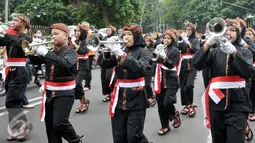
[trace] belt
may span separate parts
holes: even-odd
[[[181,53],[180,58],[177,68],[177,75],[179,75],[181,67],[182,60],[189,59],[190,59],[195,55],[193,54],[182,54]]]
[[[202,102],[204,114],[204,124],[206,128],[210,128],[210,122],[209,105],[209,96],[217,105],[225,96],[221,91],[220,89],[225,89],[240,88],[244,88],[245,86],[245,79],[243,79],[238,76],[218,76],[220,77],[215,77],[211,79],[209,84],[206,89],[202,97]]]
[[[4,70],[5,72],[5,76],[2,76],[5,78],[4,81],[8,75],[8,73],[10,69],[10,67],[25,67],[26,65],[26,58],[8,58],[7,61],[6,66]]]
[[[136,79],[117,79],[115,84],[113,92],[111,98],[110,105],[110,109],[109,114],[112,118],[114,116],[115,110],[118,102],[119,92],[120,87],[127,88],[131,88],[143,86],[142,87],[145,85],[144,77]]]
[[[43,83],[44,89],[44,90],[42,94],[42,102],[40,114],[40,119],[43,123],[45,116],[45,110],[46,94],[46,89],[52,91],[58,91],[67,90],[71,90],[75,88],[76,84],[75,80],[71,81],[65,82],[52,82],[46,81]]]
[[[155,75],[154,84],[154,90],[155,94],[160,94],[161,92],[161,85],[162,75],[161,68],[165,70],[173,71],[177,71],[177,68],[175,67],[171,69],[169,69],[165,66],[162,64],[157,64],[156,67]]]

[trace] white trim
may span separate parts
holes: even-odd
[[[26,66],[26,62],[8,62],[7,61],[6,66],[22,66],[22,67]]]

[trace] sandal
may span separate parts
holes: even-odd
[[[87,99],[86,103],[81,105],[75,112],[78,113],[85,113],[89,108],[90,101],[88,100]]]
[[[111,96],[107,95],[109,96],[106,97],[101,101],[106,102],[107,102],[111,100]]]
[[[248,123],[247,124],[246,128],[245,137],[246,141],[249,142],[253,140],[253,133]]]
[[[196,115],[195,106],[191,105],[190,107],[189,105],[189,117],[194,117]]]
[[[248,118],[250,122],[251,121],[255,121],[255,115],[253,114],[249,114]]]
[[[186,105],[181,111],[182,116],[183,115],[187,115],[189,113],[189,109]]]
[[[164,135],[170,131],[171,130],[170,127],[166,127],[168,128],[163,128],[165,129],[161,128],[158,132],[158,135]]]
[[[178,111],[175,112],[174,121],[172,125],[174,128],[179,128],[181,124],[181,122],[180,115]]]

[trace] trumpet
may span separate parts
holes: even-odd
[[[87,47],[89,50],[94,52],[98,50],[100,46],[101,45],[108,44],[112,44],[116,43],[114,44],[121,43],[119,44],[123,43],[125,44],[128,42],[122,41],[100,41],[99,37],[97,35],[93,34],[89,36],[88,36],[86,40]]]
[[[201,36],[201,41],[204,42],[205,42],[207,38],[205,34],[204,34],[202,35]]]
[[[26,40],[23,40],[22,43],[22,50],[24,51],[25,55],[26,56],[30,55],[34,55],[35,54],[35,50],[34,52],[33,48],[35,46],[45,45],[49,44],[53,46],[47,46],[47,49],[51,51],[55,50],[54,49],[54,47],[52,43],[54,42],[52,41],[51,41],[40,43],[30,43]]]
[[[177,39],[177,43],[183,43],[183,39],[180,35]]]
[[[207,23],[206,28],[206,30],[210,36],[214,36],[218,42],[223,43],[229,40],[229,36],[226,35],[227,28],[227,24],[225,20],[221,18],[215,18],[213,19]]]
[[[163,45],[161,44],[157,46],[155,50],[152,55],[152,59],[150,59],[154,62],[157,61],[159,57],[159,53],[162,52],[162,49],[164,52],[167,47],[167,44],[166,43]]]
[[[209,34],[213,36],[218,37],[225,35],[225,33],[227,29],[227,24],[225,20],[221,18],[215,18],[213,19],[209,22],[208,22],[206,26],[206,30]]]

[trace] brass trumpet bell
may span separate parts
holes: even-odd
[[[30,43],[26,40],[23,40],[22,43],[22,50],[24,51],[25,55],[26,56],[30,55],[34,55],[35,53],[35,51],[33,49],[34,46],[47,45],[47,49],[51,51],[55,50],[54,49],[53,41],[46,42],[40,43]]]
[[[225,20],[221,18],[216,18],[212,19],[208,24],[207,22],[206,28],[208,33],[216,37],[223,36],[225,33],[227,29],[227,24]]]

